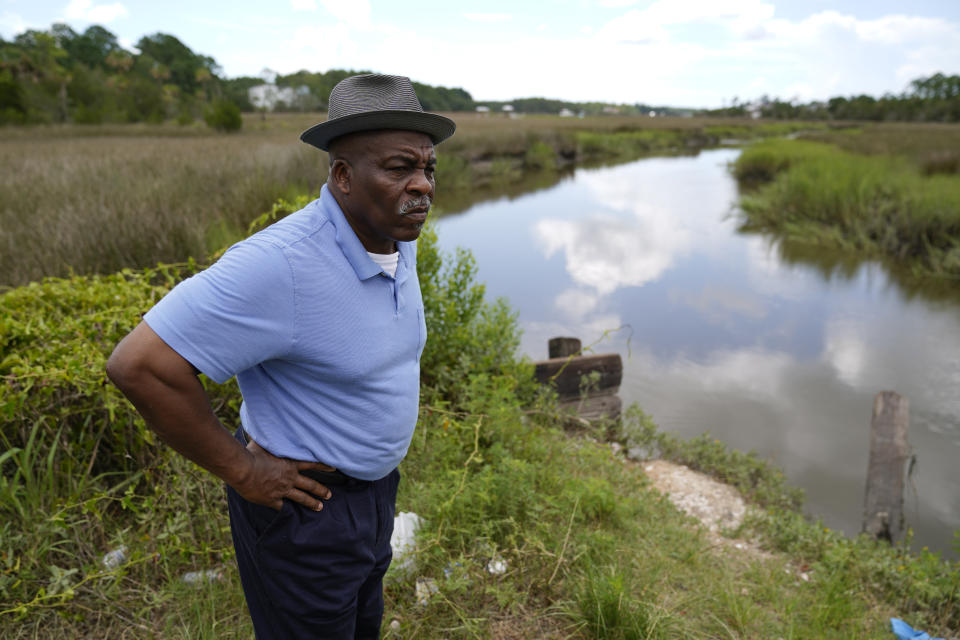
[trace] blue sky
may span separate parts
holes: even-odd
[[[538,96],[564,99],[712,107],[765,95],[807,101],[836,95],[898,93],[914,78],[937,72],[960,74],[960,0],[836,0],[783,1],[779,0],[558,0],[542,2],[488,0],[482,3],[418,0],[295,0],[212,2],[177,0],[145,2],[130,0],[0,0],[0,36],[8,39],[28,28],[45,29],[60,20],[81,31],[91,24],[103,24],[130,49],[142,35],[161,32],[177,36],[194,51],[215,57],[227,76],[256,75],[266,67],[284,74],[301,69],[359,68],[410,76],[420,82],[467,89],[477,100]]]

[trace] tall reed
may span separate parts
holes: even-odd
[[[830,244],[892,259],[931,274],[960,277],[960,177],[941,175],[924,176],[907,158],[853,154],[822,144],[787,141],[768,141],[747,149],[737,161],[735,172],[740,177],[764,174],[773,180],[742,199],[741,206],[746,216],[746,228],[771,230],[793,240]]]

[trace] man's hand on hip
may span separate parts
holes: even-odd
[[[314,469],[325,471],[333,471],[332,467],[319,463],[293,460],[274,456],[251,439],[245,448],[251,457],[249,471],[245,474],[242,481],[234,485],[234,489],[247,500],[279,511],[282,507],[284,497],[310,509],[318,511],[323,509],[322,501],[317,498],[328,499],[333,495],[326,486],[300,473],[301,470]]]

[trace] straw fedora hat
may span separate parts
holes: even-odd
[[[384,129],[394,129],[418,131],[428,135],[436,145],[453,135],[456,125],[450,118],[431,113],[424,112],[409,78],[401,76],[374,74],[366,74],[346,78],[338,83],[331,92],[329,100],[328,119],[303,132],[300,137],[302,141],[326,151],[331,140],[344,135],[361,131]]]

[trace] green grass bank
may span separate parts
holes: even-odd
[[[796,140],[767,140],[747,147],[735,163],[734,172],[741,183],[755,186],[741,198],[745,230],[768,231],[793,243],[803,243],[834,247],[910,269],[916,275],[960,278],[960,175],[949,161],[950,155],[933,145],[906,138],[900,148],[888,139],[886,146],[862,144],[859,132],[824,137],[824,142]]]
[[[504,303],[486,301],[469,252],[441,255],[429,229],[419,248],[419,268],[430,336],[422,361],[422,411],[403,473],[398,509],[423,516],[412,572],[394,572],[387,587],[386,638],[886,638],[892,614],[938,635],[955,635],[960,627],[960,567],[926,551],[916,554],[863,539],[848,539],[800,516],[800,494],[785,484],[782,474],[753,455],[730,451],[707,435],[687,442],[662,433],[635,407],[620,424],[586,427],[558,416],[553,399],[533,385],[530,365],[512,357],[519,338],[515,318]],[[113,346],[175,282],[199,268],[192,262],[141,270],[46,280],[0,293],[0,411],[3,415],[0,463],[0,636],[7,638],[248,638],[251,634],[234,565],[222,485],[157,443],[127,402],[105,379],[102,365]],[[650,486],[641,468],[610,448],[611,441],[689,465],[735,485],[759,509],[738,531],[726,533],[751,540],[765,551],[745,554],[716,543]],[[208,394],[226,424],[236,425],[239,394],[232,383],[208,386]],[[215,579],[184,583],[185,572],[212,571]],[[125,556],[113,566],[103,564],[104,553],[123,547]],[[295,202],[279,205],[259,223],[299,207]],[[423,603],[416,596],[417,580],[430,587]]]

